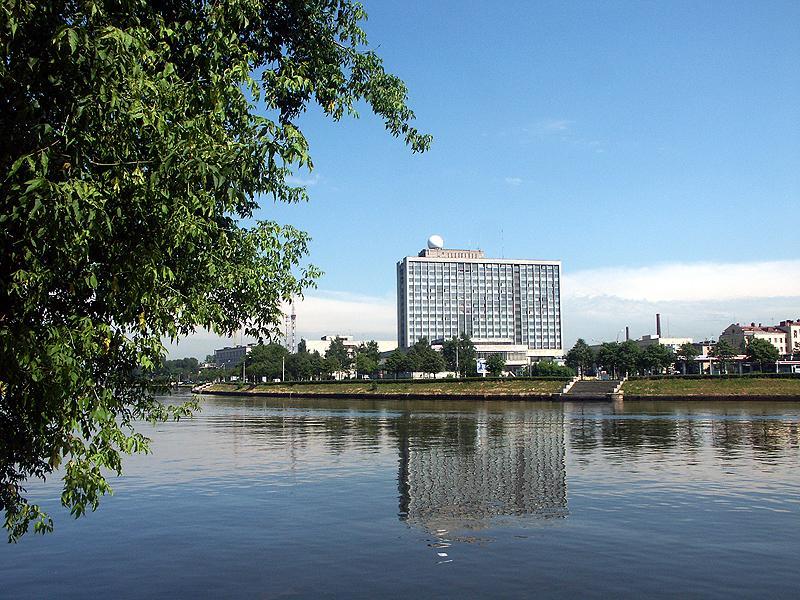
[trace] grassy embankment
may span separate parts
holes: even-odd
[[[800,378],[740,377],[723,378],[710,376],[696,379],[685,379],[680,377],[656,379],[629,379],[623,385],[622,390],[626,397],[633,396],[768,396],[793,396],[800,397]]]
[[[207,392],[221,391],[231,393],[254,394],[280,394],[291,393],[295,395],[310,396],[321,394],[380,394],[415,395],[487,395],[510,396],[545,395],[559,393],[566,382],[561,380],[516,379],[494,380],[470,380],[466,381],[441,379],[433,381],[383,381],[379,383],[370,381],[336,382],[326,383],[322,382],[251,385],[243,385],[220,383],[207,388]]]

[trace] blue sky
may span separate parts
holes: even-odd
[[[332,123],[312,109],[299,122],[310,142],[315,171],[298,173],[298,181],[308,182],[309,205],[277,206],[267,200],[257,216],[295,225],[312,234],[311,261],[326,271],[315,297],[385,305],[383,321],[359,325],[357,307],[351,318],[325,326],[315,315],[299,316],[299,331],[315,336],[319,329],[393,338],[394,262],[419,250],[430,233],[440,233],[449,247],[481,247],[491,256],[562,259],[565,275],[619,273],[678,274],[675,285],[694,289],[688,298],[626,294],[624,276],[615,288],[581,296],[590,304],[565,305],[565,342],[578,337],[612,337],[629,320],[644,327],[651,310],[669,313],[675,302],[702,302],[720,322],[708,327],[695,306],[677,314],[675,327],[694,337],[706,336],[732,317],[745,321],[800,316],[798,211],[800,187],[800,2],[383,2],[366,0],[368,36],[390,70],[406,81],[419,127],[435,137],[431,152],[414,156],[400,141],[390,137],[365,107],[360,119]],[[698,286],[679,269],[707,262],[729,272],[739,290],[719,297],[715,285]],[[605,316],[587,317],[586,308],[601,310],[592,297],[640,303],[627,314],[614,304]],[[775,275],[757,290],[740,279],[764,263]]]

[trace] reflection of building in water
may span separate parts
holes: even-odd
[[[446,434],[435,440],[417,440],[413,435],[401,437],[399,482],[401,519],[432,531],[436,529],[479,529],[487,526],[490,518],[507,515],[549,517],[564,517],[568,514],[566,490],[565,445],[562,415],[540,413],[515,420],[502,419],[483,421],[468,420],[467,427],[459,426],[457,439]]]

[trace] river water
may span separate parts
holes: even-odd
[[[94,513],[75,521],[58,505],[59,481],[29,485],[30,494],[55,514],[56,532],[0,547],[0,598],[156,597],[345,598],[601,597],[694,598],[796,598],[800,589],[800,404],[747,402],[685,403],[581,403],[300,400],[205,397],[200,414],[182,422],[141,427],[153,440],[153,455],[128,458],[124,477],[112,481],[116,492]]]

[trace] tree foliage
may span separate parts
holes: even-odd
[[[728,365],[733,357],[737,355],[737,351],[731,344],[724,340],[719,340],[709,352],[710,356],[717,358],[719,362],[722,371],[726,373]]]
[[[430,343],[426,337],[422,337],[412,345],[407,354],[413,366],[413,370],[429,373],[433,375],[442,371],[445,369],[445,361],[441,354],[431,348]]]
[[[694,362],[695,358],[699,355],[699,351],[691,342],[684,342],[678,349],[676,353],[676,357],[681,363],[682,373],[683,371],[684,376],[687,372],[689,364]]]
[[[597,355],[595,360],[598,366],[602,367],[613,374],[615,374],[618,366],[619,366],[619,343],[615,342],[607,342],[602,344],[598,350]]]
[[[296,121],[311,102],[334,120],[352,114],[360,101],[382,118],[390,135],[402,137],[414,152],[426,150],[431,139],[415,130],[404,84],[384,69],[360,27],[364,9],[350,0],[276,0],[272,2],[149,2],[145,0],[28,1],[4,2],[0,11],[0,40],[5,58],[0,64],[0,279],[0,500],[11,539],[17,539],[33,523],[38,532],[52,529],[52,520],[26,498],[24,480],[49,476],[65,458],[62,503],[78,516],[95,507],[110,487],[103,472],[121,472],[121,454],[147,450],[147,439],[135,431],[133,422],[181,416],[189,407],[169,408],[154,399],[146,377],[164,358],[163,338],[175,339],[202,327],[227,336],[243,328],[247,334],[267,337],[281,318],[280,305],[312,284],[319,271],[303,264],[309,237],[292,227],[251,220],[261,197],[287,202],[306,200],[305,189],[291,185],[286,177],[296,169],[313,167],[307,142]]]
[[[780,352],[774,345],[765,339],[756,338],[751,340],[747,346],[745,353],[750,361],[758,363],[759,370],[764,371],[766,363],[772,363],[774,371],[774,363],[780,359]]]
[[[638,365],[641,372],[648,372],[651,374],[658,373],[672,366],[675,362],[675,355],[669,347],[659,344],[650,344],[639,354]]]
[[[500,376],[504,371],[506,362],[504,357],[500,353],[496,353],[489,356],[486,363],[487,369],[491,376]]]
[[[565,359],[568,366],[576,370],[579,374],[583,374],[590,368],[594,361],[594,356],[591,349],[587,343],[582,338],[577,340],[573,347],[567,353]]]
[[[248,378],[253,378],[257,381],[264,377],[270,380],[283,377],[283,373],[285,366],[285,361],[289,356],[289,352],[284,346],[274,343],[256,345],[246,357],[246,366],[245,373]]]
[[[401,373],[412,372],[415,367],[414,360],[409,355],[398,348],[389,354],[389,355],[386,359],[384,367],[387,372],[393,373],[396,377]]]
[[[457,373],[459,376],[464,377],[475,372],[477,352],[474,344],[470,338],[465,332],[459,336],[445,341],[442,348],[442,355],[446,364],[446,368]]]
[[[164,360],[155,371],[156,376],[166,377],[173,381],[182,378],[187,379],[191,379],[197,376],[199,372],[199,361],[193,357],[185,357],[181,359]]]
[[[556,376],[571,377],[575,375],[575,371],[570,366],[562,366],[551,360],[540,360],[530,365],[529,373],[533,376]]]
[[[331,369],[331,373],[346,371],[352,367],[353,360],[342,338],[337,337],[332,340],[325,353],[325,357]]]

